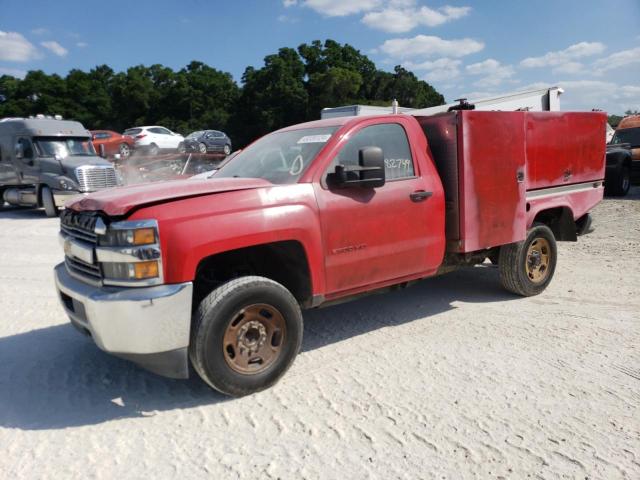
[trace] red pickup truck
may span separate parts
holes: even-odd
[[[74,326],[91,337],[100,348],[168,377],[187,378],[190,363],[205,382],[219,391],[238,397],[273,385],[291,365],[301,345],[303,326],[301,310],[388,287],[406,286],[413,281],[489,260],[497,262],[503,287],[524,297],[542,292],[553,278],[557,257],[556,240],[573,241],[590,228],[589,211],[602,199],[605,162],[605,113],[514,112],[488,112],[465,110],[424,117],[397,115],[334,118],[287,127],[255,141],[209,179],[175,181],[118,188],[96,193],[68,205],[61,217],[61,238],[66,260],[55,268],[56,285],[64,308]]]

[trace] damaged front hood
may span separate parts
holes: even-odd
[[[69,203],[64,207],[77,211],[101,211],[110,216],[123,216],[136,207],[184,198],[224,192],[259,188],[274,186],[269,182],[262,179],[232,178],[197,180],[188,179],[135,185],[104,190],[93,193],[83,198]]]

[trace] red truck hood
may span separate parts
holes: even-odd
[[[234,178],[223,178],[213,179],[195,180],[191,179],[159,182],[135,185],[95,192],[81,199],[69,202],[65,207],[74,210],[101,211],[110,216],[119,216],[124,215],[135,207],[177,199],[231,191],[251,189],[273,186],[270,182],[260,179]]]

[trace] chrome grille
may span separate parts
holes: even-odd
[[[68,236],[83,243],[88,244],[93,248],[97,245],[97,235],[94,230],[99,217],[96,212],[76,212],[66,208],[60,215],[61,227],[61,231],[64,236]],[[79,277],[91,283],[97,284],[102,281],[102,273],[99,263],[89,264],[75,257],[65,256],[65,265],[70,274]]]
[[[117,178],[115,170],[113,166],[102,166],[87,165],[76,168],[75,173],[82,192],[91,192],[103,189],[117,186]]]

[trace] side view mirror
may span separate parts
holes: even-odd
[[[352,187],[377,188],[385,185],[385,167],[382,149],[378,147],[364,147],[358,151],[359,159],[358,165],[336,165],[335,171],[327,176],[327,182],[330,187],[341,188]]]
[[[17,143],[15,146],[15,158],[18,159],[23,159],[24,155],[24,149],[22,143]]]

